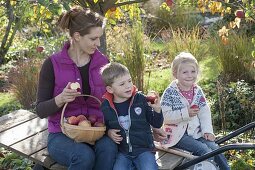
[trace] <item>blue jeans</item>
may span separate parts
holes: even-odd
[[[108,170],[112,170],[116,158],[117,152],[117,146],[111,139],[106,136],[104,136],[96,142],[95,146],[90,145],[85,143],[78,143],[66,136],[62,133],[50,133],[48,137],[48,151],[50,155],[54,160],[60,164],[68,167],[68,170],[101,170],[103,169]]]
[[[113,170],[135,170],[133,169],[140,170],[157,170],[158,168],[158,166],[155,159],[155,154],[149,151],[140,154],[137,156],[132,156],[124,154],[120,152],[118,154],[114,166]]]
[[[175,146],[177,148],[185,150],[191,152],[195,155],[200,156],[219,148],[219,147],[215,142],[209,141],[202,137],[198,139],[195,139],[187,134],[186,132],[181,139]],[[223,154],[219,154],[215,156],[214,155],[214,159],[216,163],[217,163],[221,170],[230,170],[230,168],[224,155]]]

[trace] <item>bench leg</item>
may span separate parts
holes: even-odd
[[[33,170],[49,170],[49,169],[37,163],[36,163],[33,168]]]

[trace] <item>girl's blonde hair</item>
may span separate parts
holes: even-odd
[[[194,64],[194,67],[195,65],[197,71],[199,71],[199,68],[198,63],[196,59],[191,53],[186,52],[182,52],[176,56],[172,62],[171,66],[172,70],[172,73],[174,77],[180,70],[181,63],[182,64],[188,64],[186,63],[190,64]]]

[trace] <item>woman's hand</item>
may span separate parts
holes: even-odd
[[[80,92],[77,92],[77,90],[71,89],[70,86],[71,82],[70,81],[64,89],[63,89],[62,93],[61,93],[55,97],[55,102],[58,107],[61,107],[66,103],[74,101],[77,96],[81,94]]]
[[[205,139],[211,141],[215,141],[215,136],[213,134],[209,133],[205,133],[204,136]]]
[[[107,133],[107,134],[115,143],[120,144],[120,140],[121,142],[123,140],[123,136],[122,138],[120,134],[117,133],[121,131],[117,129],[109,129]]]

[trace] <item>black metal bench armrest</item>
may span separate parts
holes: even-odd
[[[245,143],[243,144],[231,144],[223,146],[206,154],[191,160],[181,165],[177,166],[174,170],[182,170],[196,164],[205,160],[214,156],[218,154],[220,154],[226,151],[231,150],[240,150],[251,149],[255,149],[255,144],[251,144]]]
[[[217,144],[220,144],[226,141],[239,135],[244,132],[249,130],[253,128],[255,128],[255,122],[252,122],[234,131],[226,136],[215,141]]]

